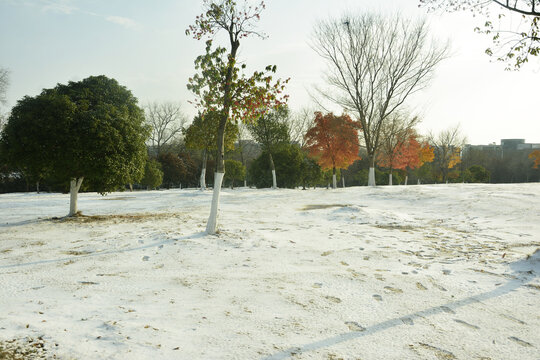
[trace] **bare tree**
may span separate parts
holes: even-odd
[[[407,112],[394,112],[383,125],[381,129],[381,143],[379,155],[383,157],[385,162],[388,166],[390,171],[389,176],[389,185],[392,185],[393,181],[393,172],[397,155],[396,150],[405,143],[414,132],[414,127],[420,122],[420,118],[417,116],[412,117]]]
[[[461,160],[461,150],[466,142],[466,137],[461,133],[460,126],[459,125],[442,131],[435,135],[431,133],[428,136],[428,142],[434,149],[434,155],[435,155],[433,163],[436,168],[436,171],[440,173],[443,182],[447,182],[450,169],[457,165]]]
[[[171,102],[165,102],[161,103],[153,102],[144,106],[146,121],[151,128],[151,134],[149,140],[153,149],[156,151],[156,155],[158,156],[168,144],[182,133],[182,130],[188,119],[182,111],[180,104]]]
[[[368,185],[375,186],[375,175],[374,170],[376,154],[379,148],[381,139],[381,129],[391,114],[400,109],[410,95],[424,88],[432,76],[436,67],[448,55],[448,45],[439,45],[427,37],[428,29],[425,21],[414,21],[403,19],[398,16],[390,18],[372,14],[365,14],[353,17],[346,15],[340,18],[318,23],[315,28],[312,45],[313,49],[328,62],[328,69],[325,75],[326,82],[332,89],[319,89],[319,95],[353,113],[359,120],[370,166]]]
[[[3,111],[3,107],[7,104],[7,99],[6,97],[7,89],[9,85],[9,72],[8,70],[4,68],[0,68],[0,124],[0,131],[1,131],[4,125],[6,118],[6,116]]]
[[[287,119],[290,141],[297,144],[301,147],[304,147],[305,143],[305,136],[308,130],[313,126],[315,117],[315,109],[308,107],[304,107],[297,111],[292,113]]]
[[[476,32],[485,34],[492,39],[494,47],[486,49],[485,53],[490,56],[495,56],[498,61],[506,62],[507,69],[513,68],[518,69],[529,60],[529,56],[538,56],[540,52],[540,0],[423,0],[419,0],[420,4],[432,11],[439,9],[451,12],[460,11],[465,11],[475,14],[481,14],[485,16],[486,20],[483,25],[475,28]],[[520,16],[519,22],[514,19],[504,20],[507,14],[512,15],[512,13]],[[499,24],[497,29],[494,22]]]

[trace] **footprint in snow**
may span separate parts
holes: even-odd
[[[382,301],[382,296],[377,294],[375,294],[372,296],[375,300],[379,301]]]
[[[358,332],[364,331],[367,329],[356,322],[350,321],[345,322],[345,323],[351,331]]]

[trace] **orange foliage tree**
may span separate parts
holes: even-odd
[[[336,116],[331,113],[324,115],[320,112],[315,112],[314,126],[308,130],[305,136],[306,145],[305,147],[311,156],[315,158],[320,166],[324,169],[333,169],[333,187],[336,188],[336,168],[346,168],[356,160],[359,159],[358,128],[357,124],[347,115]]]
[[[533,150],[528,156],[528,158],[535,160],[534,161],[533,169],[537,169],[540,164],[540,150]]]

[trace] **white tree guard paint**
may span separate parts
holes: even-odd
[[[276,174],[275,170],[272,170],[272,174],[273,184],[272,188],[274,189],[278,189],[277,188]]]
[[[74,216],[77,212],[77,208],[78,192],[82,183],[83,179],[83,177],[79,178],[72,178],[70,181],[70,209],[68,215],[69,216]]]
[[[224,173],[218,173],[220,172],[214,174],[214,185],[212,201],[210,215],[207,223],[206,232],[211,235],[215,234],[217,230],[217,222],[219,203],[220,194]]]
[[[244,186],[246,189],[247,185],[247,181],[248,180],[244,179]]]
[[[201,171],[200,182],[201,190],[205,190],[206,188],[205,176],[206,174],[206,167],[203,167]]]
[[[343,175],[342,176],[342,185],[344,189],[345,187],[345,179]]]
[[[389,184],[390,186],[393,185],[393,177],[391,173],[389,175]]]
[[[421,184],[420,179],[418,179],[417,184],[420,185]]]
[[[370,167],[369,169],[368,182],[368,186],[376,186],[375,179],[375,171],[374,167]]]
[[[333,174],[332,181],[332,188],[335,189],[337,188],[337,179],[336,174]]]
[[[408,175],[406,175],[404,185],[408,185]]]

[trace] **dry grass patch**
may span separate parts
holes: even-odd
[[[348,207],[352,205],[346,204],[309,204],[311,205],[307,205],[300,210],[306,211],[313,210],[315,210],[324,209],[338,207]]]
[[[84,215],[79,212],[73,217],[52,218],[52,222],[70,223],[91,223],[102,222],[125,223],[162,220],[174,218],[180,218],[185,215],[181,213],[146,213],[124,214],[96,215]]]

